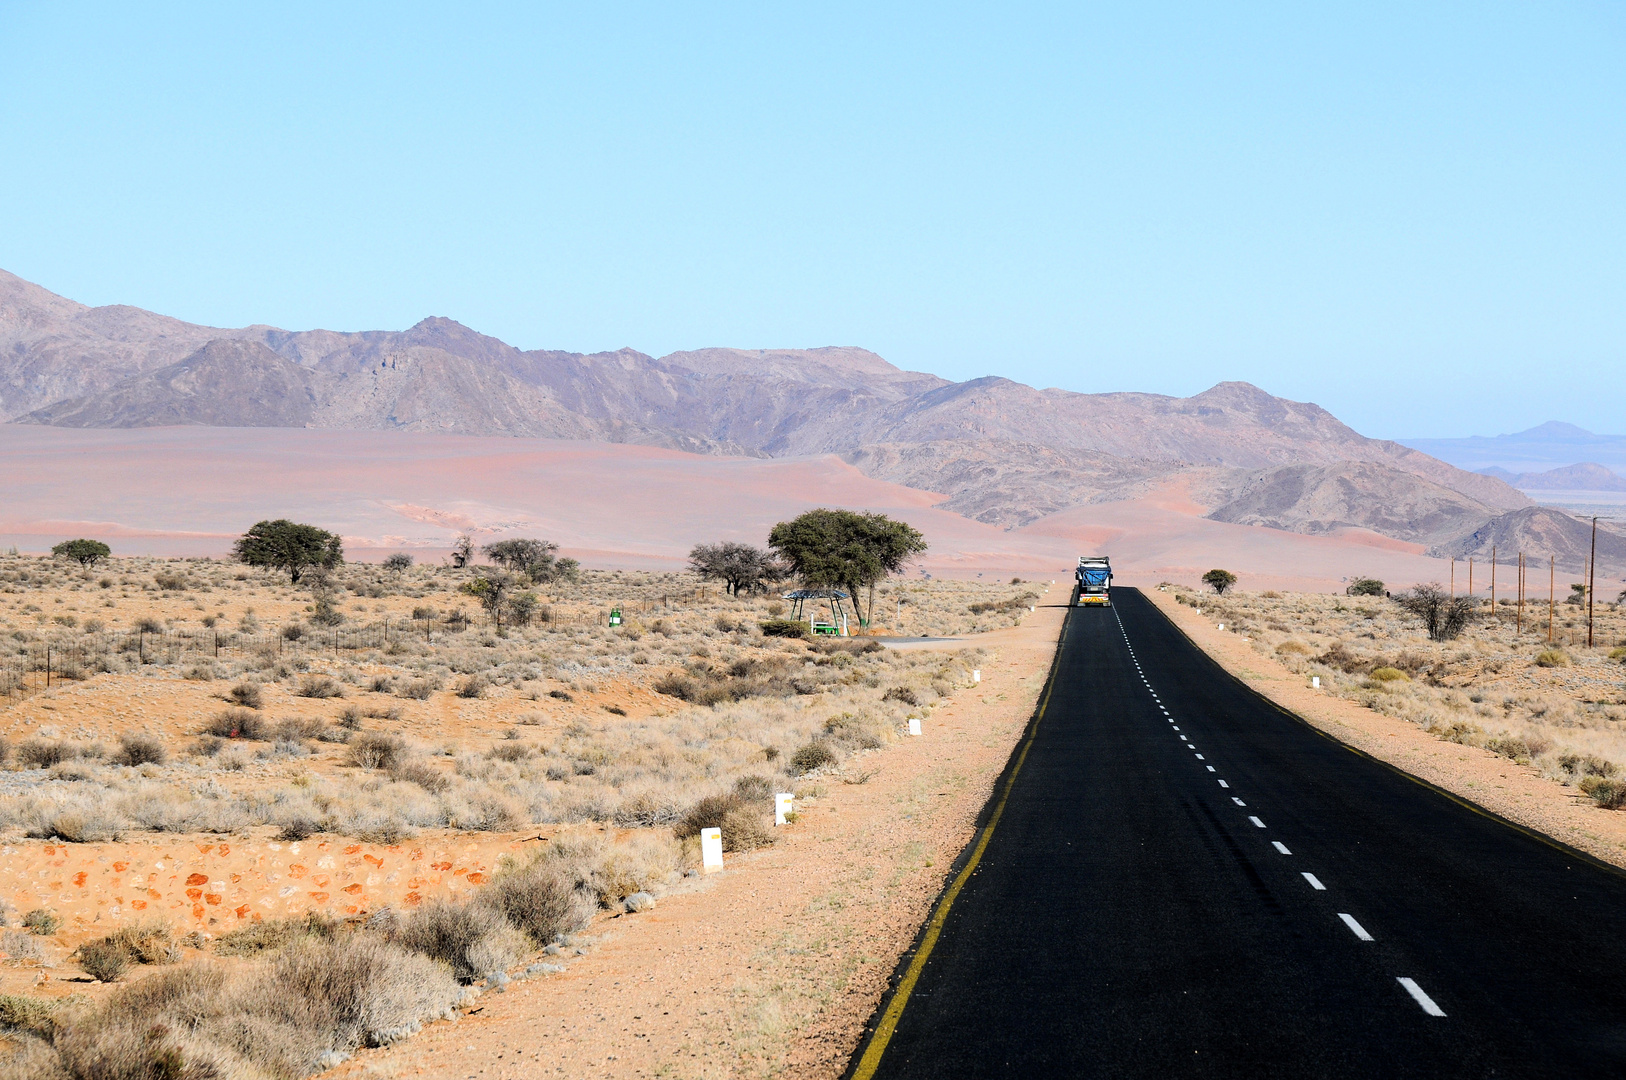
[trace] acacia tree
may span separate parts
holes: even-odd
[[[850,594],[862,625],[868,626],[873,616],[875,586],[888,575],[900,571],[911,559],[925,551],[928,546],[921,533],[911,526],[876,513],[861,514],[849,511],[820,508],[774,526],[768,541],[794,575],[813,587],[841,586]],[[868,590],[868,604],[860,602],[860,591]]]
[[[51,552],[54,557],[73,559],[86,568],[93,568],[97,562],[111,556],[111,548],[103,542],[82,538],[62,542],[52,547]]]
[[[471,537],[465,533],[455,538],[450,557],[454,568],[462,568],[468,566],[473,558],[473,546]]]
[[[762,592],[771,584],[789,577],[789,569],[779,562],[770,551],[734,541],[723,541],[718,543],[696,545],[689,554],[689,567],[703,579],[724,581],[727,593],[737,596],[743,592]]]
[[[1211,569],[1202,576],[1202,581],[1214,589],[1217,595],[1222,594],[1229,588],[1235,584],[1238,579],[1234,573],[1223,569]]]
[[[579,563],[575,559],[555,557],[560,545],[545,540],[517,538],[485,545],[482,550],[486,556],[512,573],[522,575],[534,583],[562,580],[575,581],[579,580]]]
[[[312,525],[295,523],[286,519],[260,521],[235,542],[233,556],[247,565],[285,570],[290,573],[291,582],[297,583],[304,572],[309,569],[328,570],[344,563],[341,537]]]

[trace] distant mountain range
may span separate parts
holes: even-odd
[[[198,326],[128,306],[85,307],[0,270],[0,420],[90,429],[182,425],[370,429],[630,442],[707,454],[778,456],[836,454],[871,476],[942,494],[946,508],[985,522],[1016,528],[1077,504],[1125,499],[1176,483],[1203,512],[1218,520],[1314,534],[1360,528],[1452,553],[1534,505],[1502,477],[1472,472],[1400,443],[1365,438],[1316,405],[1279,399],[1247,383],[1225,382],[1188,399],[1137,393],[1089,394],[1031,387],[996,376],[960,382],[898,369],[869,351],[850,347],[774,350],[706,349],[653,357],[629,348],[597,354],[518,349],[444,318],[429,318],[404,331],[340,332]]]
[[[1401,439],[1403,444],[1464,469],[1475,471],[1501,470],[1515,474],[1535,473],[1582,463],[1616,467],[1626,466],[1626,435],[1600,435],[1568,423],[1551,421],[1518,433],[1450,439]]]

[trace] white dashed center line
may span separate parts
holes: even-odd
[[[1276,841],[1272,841],[1273,845],[1280,854],[1285,855],[1291,855],[1290,850],[1282,842]]]
[[[1428,996],[1415,981],[1407,977],[1398,977],[1397,980],[1414,1000],[1418,1003],[1427,1015],[1438,1017],[1443,1017],[1447,1014]]]
[[[1186,736],[1182,735],[1179,736],[1182,741],[1188,741]]]
[[[1263,829],[1267,827],[1262,821],[1261,819],[1256,816],[1250,816],[1249,821],[1257,827]]]
[[[1229,788],[1229,784],[1223,779],[1218,779],[1218,784],[1223,788]],[[1214,768],[1210,766],[1209,768],[1211,772]]]
[[[1215,767],[1211,765],[1205,767],[1208,771],[1212,772],[1216,771]]]
[[[1302,875],[1312,888],[1318,891],[1325,891],[1326,887],[1318,879],[1314,874],[1307,872],[1303,872]]]
[[[1206,760],[1202,754],[1197,754],[1196,757],[1197,760]],[[1195,750],[1194,746],[1192,749]]]
[[[1238,797],[1233,796],[1232,799],[1235,804],[1239,806],[1246,806],[1246,803]]]
[[[1354,917],[1346,913],[1339,913],[1339,917],[1360,941],[1374,941],[1373,937],[1356,921]]]

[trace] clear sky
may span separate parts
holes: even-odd
[[[1560,418],[1601,432],[1626,430],[1626,7],[1616,2],[1270,4],[438,4],[0,3],[0,266],[84,303],[130,303],[205,324],[395,329],[442,314],[520,346],[577,349],[866,345],[899,365],[962,379],[992,373],[1044,386],[1189,394],[1230,378],[1324,405],[1368,435],[1389,437],[1488,434]]]

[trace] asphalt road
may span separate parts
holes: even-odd
[[[893,993],[849,1075],[884,1077],[1426,1077],[1626,1076],[1626,876],[1489,816],[1334,742],[1251,692],[1197,650],[1137,590],[1113,589],[1114,607],[1071,611],[1047,703],[986,845],[945,914],[908,993]]]

